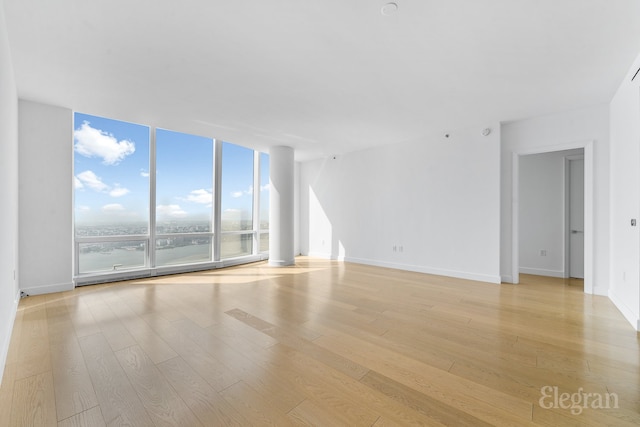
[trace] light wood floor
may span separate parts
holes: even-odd
[[[432,425],[469,426],[501,425],[598,426],[640,425],[640,348],[638,335],[607,298],[582,294],[581,282],[521,275],[522,285],[495,285],[301,257],[294,268],[271,268],[262,263],[228,269],[86,287],[69,292],[24,298],[19,306],[0,395],[0,425],[99,426],[109,425],[164,426],[269,425],[376,426]],[[541,407],[553,405],[553,398],[540,402],[542,386],[557,387],[559,393],[617,393],[619,409],[586,409],[574,416],[569,409]]]

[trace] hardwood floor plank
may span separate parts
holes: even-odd
[[[281,344],[278,344],[269,349],[271,353],[264,361],[265,365],[272,366],[274,370],[279,370],[283,376],[287,376],[304,385],[304,380],[313,382],[303,389],[307,398],[331,412],[337,412],[341,417],[345,417],[349,423],[373,422],[375,420],[362,413],[363,409],[369,416],[380,415],[404,425],[439,425],[439,422],[395,401],[374,388],[369,387],[363,383],[305,354]],[[317,388],[328,390],[324,393],[316,393]],[[336,404],[335,396],[338,396],[340,401]]]
[[[214,390],[220,391],[234,384],[240,380],[237,374],[230,370],[221,362],[174,326],[173,322],[166,321],[162,322],[157,320],[153,324],[153,328],[177,354],[185,360],[201,377],[205,379]]]
[[[106,339],[100,333],[80,338],[79,341],[92,381],[104,419],[108,426],[122,425],[141,426],[155,426],[120,365]]]
[[[245,354],[255,352],[271,346],[278,342],[276,339],[260,332],[248,325],[232,317],[226,316],[222,321],[205,329],[210,333],[217,337],[228,345],[236,349],[240,352]]]
[[[191,427],[200,426],[201,424],[192,412],[164,378],[148,355],[137,345],[115,352],[115,354],[142,403],[157,426],[178,426]]]
[[[14,387],[16,375],[17,367],[15,363],[8,363],[5,367],[2,383],[0,385],[0,414],[4,414],[0,418],[0,426],[8,426],[10,421],[13,404]],[[16,401],[16,403],[19,406],[24,404]]]
[[[136,341],[125,327],[117,316],[113,312],[105,302],[101,304],[95,304],[90,306],[89,309],[95,320],[101,332],[113,350],[116,351],[129,347],[136,344]]]
[[[150,328],[148,324],[126,305],[122,299],[116,300],[109,300],[107,304],[120,320],[135,341],[152,359],[155,363],[159,363],[177,356],[176,352]]]
[[[95,406],[97,407],[92,408],[73,416],[58,422],[58,427],[107,427],[104,420],[99,406]]]
[[[243,426],[248,424],[247,420],[223,398],[221,394],[216,391],[180,357],[175,358],[158,364],[158,368],[204,426]]]
[[[411,339],[404,338],[395,340],[390,338],[394,336],[394,332],[389,330],[381,336],[375,334],[363,333],[358,328],[348,327],[336,323],[333,319],[324,320],[314,323],[312,327],[320,332],[325,336],[346,337],[344,336],[354,337],[370,344],[378,346],[387,350],[399,353],[404,356],[416,360],[445,371],[449,370],[455,361],[454,355],[441,350],[440,348],[433,345],[419,345],[421,341],[412,336]]]
[[[51,371],[51,365],[49,347],[49,339],[46,315],[46,307],[44,299],[40,299],[41,303],[33,305],[25,308],[21,323],[21,333],[19,343],[19,352],[21,356],[18,361],[18,369],[16,375],[16,379],[22,379],[35,375]]]
[[[312,342],[282,330],[274,325],[271,324],[239,309],[234,309],[226,312],[231,316],[248,324],[251,326],[276,339],[281,343],[305,353],[327,364],[356,379],[362,378],[368,371],[368,369],[349,359],[330,351],[328,351]]]
[[[50,342],[50,349],[51,363],[54,380],[54,387],[58,420],[62,420],[83,412],[98,405],[97,398],[79,345],[75,333],[68,333],[73,330],[73,325],[69,316],[64,302],[58,300],[47,303],[47,317]]]
[[[183,334],[199,344],[205,350],[219,361],[224,367],[232,372],[253,389],[263,395],[269,396],[269,400],[280,410],[285,414],[300,403],[303,399],[295,384],[284,380],[280,376],[272,374],[267,370],[259,366],[255,361],[256,352],[242,353],[237,351],[208,331],[216,325],[203,329],[189,319],[172,322]]]
[[[525,337],[518,337],[517,347],[521,349],[525,349],[538,355],[548,355],[555,358],[563,358],[567,360],[579,361],[579,366],[582,367],[581,371],[594,373],[603,372],[611,380],[619,380],[624,381],[629,378],[629,373],[634,373],[636,377],[640,377],[640,366],[635,362],[628,358],[627,352],[618,349],[614,346],[608,347],[605,358],[598,348],[578,348],[571,346],[553,344]],[[566,368],[571,371],[576,371],[577,367],[572,366],[569,361],[569,365]],[[538,359],[535,364],[538,365]]]
[[[242,381],[239,382],[227,388],[221,392],[224,399],[233,407],[246,418],[250,425],[263,426],[282,426],[295,425],[283,414],[275,411],[268,400],[261,396]]]
[[[16,363],[25,356],[20,352],[21,348],[21,342],[24,320],[24,315],[25,311],[22,307],[22,304],[20,303],[17,311],[12,332],[7,355],[7,365],[12,363]]]
[[[381,392],[396,401],[445,425],[467,426],[472,427],[491,426],[491,424],[485,422],[475,417],[442,402],[420,393],[413,389],[384,376],[376,372],[371,371],[360,380],[364,384]]]
[[[286,414],[296,426],[320,426],[324,425],[337,427],[342,426],[352,426],[348,422],[321,407],[309,399],[306,399]]]
[[[98,405],[98,401],[79,345],[75,338],[71,338],[65,343],[57,343],[51,345],[51,354],[57,412],[58,420],[66,419]]]
[[[383,417],[380,417],[373,425],[372,427],[403,427],[402,424],[397,423],[387,419]]]
[[[80,337],[88,336],[100,332],[100,329],[84,300],[82,299],[83,293],[79,293],[64,300],[67,306],[67,309],[77,336]]]
[[[15,426],[27,427],[36,426],[53,426],[57,424],[56,413],[55,400],[53,388],[53,378],[50,372],[39,374],[26,378],[15,381],[10,425]],[[9,413],[3,416],[8,417]]]
[[[523,423],[531,418],[531,404],[525,401],[508,395],[446,372],[401,356],[396,353],[386,351],[353,338],[341,339],[324,336],[314,342],[324,347],[390,378],[400,383],[408,386],[428,396],[450,404],[457,408],[465,411],[489,423],[497,425],[510,425],[514,423]]]

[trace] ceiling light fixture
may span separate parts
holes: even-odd
[[[382,15],[388,16],[393,14],[397,12],[398,8],[398,7],[397,3],[391,2],[389,2],[384,5],[381,10]]]

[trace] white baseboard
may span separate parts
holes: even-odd
[[[73,290],[74,286],[73,282],[66,283],[56,284],[22,288],[21,291],[30,296],[33,295],[37,295],[68,291]]]
[[[606,287],[602,287],[594,286],[592,290],[593,291],[592,294],[595,295],[603,296],[608,297],[608,295],[609,289]]]
[[[609,290],[608,295],[609,298],[632,326],[636,331],[640,331],[640,318],[625,304],[624,299],[620,298],[611,290]]]
[[[17,314],[17,310],[20,298],[20,294],[18,293],[15,298],[8,318],[6,323],[2,322],[0,324],[4,323],[5,325],[4,330],[0,331],[2,339],[2,342],[0,342],[0,385],[1,385],[8,355],[9,348],[13,329],[15,320]]]
[[[501,276],[501,279],[502,283],[513,283],[513,276],[509,275],[503,275],[505,276]]]
[[[564,271],[551,270],[535,268],[521,267],[519,269],[520,273],[524,274],[528,274],[542,276],[561,278],[565,278]]]
[[[429,267],[380,261],[366,259],[345,257],[344,261],[362,264],[396,269],[436,275],[490,283],[499,284],[501,283],[501,277],[498,275],[489,275],[485,274],[442,269]]]

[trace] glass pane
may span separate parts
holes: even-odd
[[[231,258],[249,255],[253,254],[253,233],[248,234],[223,234],[221,237],[221,259]]]
[[[181,233],[210,232],[212,220],[213,184],[213,143],[212,139],[165,130],[156,129],[156,229],[158,234]]]
[[[148,234],[149,192],[149,128],[145,126],[78,113],[74,113],[74,187],[75,231],[77,236],[102,236],[144,234]]]
[[[85,243],[79,244],[79,252],[78,257],[80,274],[95,272],[116,271],[142,267],[145,267],[146,249],[146,241],[125,241],[121,242]]]
[[[221,221],[222,231],[229,231],[252,230],[253,200],[253,150],[238,146],[227,142],[223,142],[222,152],[221,207]]]
[[[269,250],[269,233],[261,233],[260,236],[260,252],[268,252]]]
[[[175,236],[176,237],[160,238],[156,240],[156,265],[161,266],[193,263],[210,261],[212,257],[211,248],[211,237]]]
[[[269,155],[265,153],[261,153],[260,156],[260,223],[260,229],[265,230],[269,230],[269,204],[270,182],[269,177],[270,173],[269,166]]]

